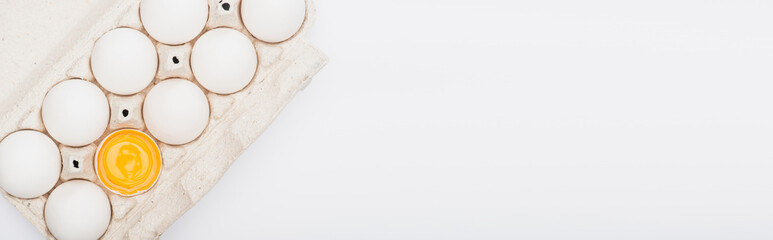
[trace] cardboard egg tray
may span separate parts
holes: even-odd
[[[110,104],[110,118],[108,128],[100,139],[85,147],[70,147],[59,144],[63,165],[60,180],[57,185],[72,179],[86,179],[102,187],[108,196],[112,206],[112,220],[102,239],[158,239],[167,228],[206,194],[228,169],[232,163],[271,123],[283,108],[328,61],[327,57],[312,45],[305,37],[315,18],[315,9],[311,0],[307,0],[306,19],[300,31],[289,40],[274,45],[256,39],[245,29],[240,18],[240,0],[209,0],[209,18],[203,33],[214,28],[225,27],[236,29],[252,40],[257,51],[259,60],[257,74],[246,88],[233,94],[223,95],[208,92],[202,87],[210,103],[210,121],[201,136],[188,144],[173,146],[157,141],[162,153],[163,168],[157,183],[146,193],[131,197],[124,197],[108,191],[97,178],[93,166],[93,157],[99,143],[112,131],[125,128],[139,129],[147,133],[141,113],[144,97],[153,85],[168,78],[184,78],[197,84],[190,68],[190,52],[195,39],[189,43],[173,46],[163,44],[151,39],[157,48],[159,63],[157,75],[153,83],[140,93],[128,96],[120,96],[104,91]],[[75,39],[52,60],[52,65],[40,74],[15,82],[2,82],[3,94],[0,104],[0,138],[19,130],[30,129],[46,133],[41,118],[41,105],[48,90],[61,81],[77,78],[96,83],[90,68],[90,57],[95,41],[105,33],[117,27],[130,27],[145,33],[139,17],[140,0],[119,0],[109,3],[93,3],[107,5],[99,11],[92,10],[86,19],[91,19],[85,27],[78,28],[67,36]],[[35,199],[18,199],[0,190],[3,196],[9,201],[48,239],[55,239],[47,229],[44,218],[44,207],[49,193]],[[229,10],[222,8],[223,3],[231,4]],[[72,162],[78,162],[77,169]],[[174,64],[175,56],[179,62]]]

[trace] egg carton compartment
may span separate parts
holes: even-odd
[[[129,96],[121,96],[113,94],[107,94],[110,107],[110,116],[107,129],[107,133],[100,138],[103,139],[107,134],[116,130],[130,128],[140,130],[145,130],[145,127],[142,115],[142,107],[144,98],[144,94],[141,93]]]
[[[61,145],[59,146],[62,159],[62,172],[60,178],[61,182],[77,179],[82,179],[97,182],[97,178],[95,174],[93,159],[97,147],[94,143],[83,147],[71,147],[59,144]]]
[[[291,38],[280,43],[267,43],[253,37],[244,26],[240,17],[241,0],[209,0],[209,17],[203,31],[191,41],[180,45],[168,45],[152,39],[143,27],[139,14],[140,0],[120,0],[106,5],[102,12],[92,14],[89,27],[79,28],[69,36],[77,36],[71,48],[52,61],[51,69],[21,85],[9,86],[16,90],[0,104],[4,113],[0,117],[0,137],[19,130],[30,129],[47,133],[41,118],[41,105],[48,90],[61,81],[74,78],[86,80],[99,86],[91,72],[90,55],[96,41],[105,33],[115,28],[126,27],[138,30],[149,37],[155,46],[159,59],[156,77],[148,87],[138,93],[130,95],[117,95],[104,90],[111,111],[106,132],[93,143],[81,147],[59,146],[62,162],[62,171],[59,181],[53,189],[67,181],[81,179],[95,183],[105,191],[112,206],[112,219],[102,239],[157,239],[175,221],[207,193],[228,169],[233,161],[267,128],[283,108],[329,60],[304,37],[314,21],[315,12],[313,0],[306,0],[306,16],[300,30]],[[162,154],[163,168],[155,185],[143,194],[127,197],[108,191],[95,175],[94,155],[100,142],[115,130],[130,128],[148,133],[143,116],[143,102],[152,86],[172,78],[180,78],[196,84],[204,93],[209,103],[210,113],[208,125],[197,139],[182,145],[171,145],[154,138]],[[237,30],[249,38],[258,55],[257,73],[245,88],[231,94],[219,94],[210,92],[199,84],[192,72],[190,62],[192,47],[201,35],[210,30],[223,27]],[[16,198],[0,189],[1,193],[48,239],[56,239],[47,229],[44,217],[44,207],[50,192],[33,199]]]
[[[241,0],[218,0],[216,1],[210,1],[209,3],[210,11],[209,20],[207,23],[206,28],[211,29],[219,27],[226,27],[233,28],[239,30],[243,30],[244,26],[240,17],[241,4]]]
[[[182,45],[172,46],[160,43],[157,43],[156,47],[159,55],[159,69],[157,75],[157,81],[165,79],[175,78],[190,79],[194,77],[191,69],[190,60],[191,49],[192,49],[191,43],[186,43]]]

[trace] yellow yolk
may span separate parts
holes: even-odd
[[[107,188],[116,193],[126,196],[131,196],[145,192],[153,186],[158,178],[162,167],[162,160],[159,148],[155,142],[146,134],[138,130],[124,129],[111,133],[101,144],[98,151],[95,156],[95,169],[100,180]]]

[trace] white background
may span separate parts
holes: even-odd
[[[332,60],[256,142],[234,164],[218,185],[164,234],[161,239],[610,239],[772,239],[773,233],[773,1],[706,1],[672,0],[633,1],[605,0],[475,1],[405,0],[383,1],[341,0],[317,0],[318,20],[310,37]],[[0,229],[17,239],[39,238],[39,233],[5,201],[0,201]]]

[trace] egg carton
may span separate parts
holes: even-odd
[[[236,93],[225,95],[212,93],[203,88],[210,105],[210,117],[208,125],[198,139],[183,145],[170,145],[157,141],[163,157],[163,170],[154,187],[145,193],[127,198],[107,190],[97,178],[93,166],[93,159],[98,143],[115,129],[132,128],[147,132],[141,114],[144,97],[153,85],[168,78],[184,78],[197,84],[190,68],[191,42],[173,46],[162,44],[152,39],[159,56],[158,72],[152,84],[139,93],[128,96],[119,96],[103,90],[109,100],[110,114],[108,129],[95,143],[81,147],[70,147],[59,144],[63,164],[60,179],[56,186],[73,179],[83,179],[93,182],[104,189],[112,205],[112,220],[102,239],[158,239],[164,231],[206,194],[224,174],[233,162],[272,122],[291,99],[310,82],[311,78],[328,62],[328,58],[305,38],[315,18],[315,9],[312,0],[306,0],[306,17],[300,31],[289,40],[279,43],[266,43],[256,39],[247,31],[240,19],[240,0],[209,0],[209,15],[204,32],[219,27],[233,28],[248,36],[254,44],[259,59],[257,73],[248,86]],[[110,30],[120,27],[130,27],[148,35],[140,21],[139,12],[140,0],[116,0],[98,11],[93,9],[89,14],[89,27],[78,28],[68,35],[77,39],[53,61],[52,67],[41,74],[3,86],[7,90],[0,105],[0,136],[4,137],[18,130],[29,129],[46,132],[41,117],[41,105],[46,94],[55,84],[68,79],[83,79],[96,84],[90,68],[90,56],[96,40]],[[47,229],[44,218],[44,207],[50,192],[33,199],[19,199],[0,190],[3,196],[14,206],[48,239],[55,239]],[[228,10],[223,7],[224,3],[229,5]]]

